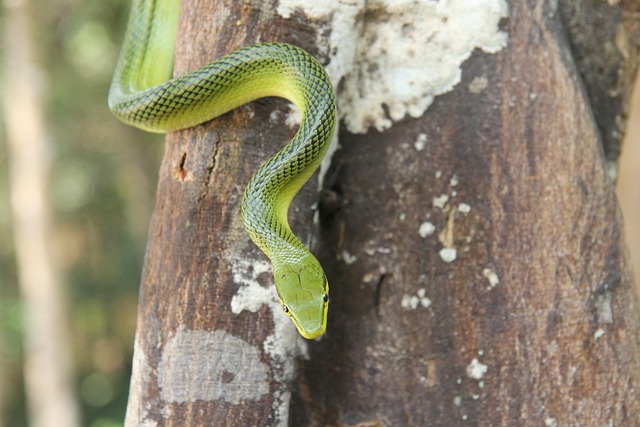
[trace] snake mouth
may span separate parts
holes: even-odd
[[[315,321],[308,321],[301,325],[296,324],[297,328],[299,332],[304,338],[309,339],[314,339],[318,338],[323,335],[326,329],[325,325],[321,322],[313,320]]]
[[[318,338],[324,334],[327,329],[325,318],[321,319],[316,319],[303,321],[293,318],[293,322],[300,333],[304,337],[309,340]]]

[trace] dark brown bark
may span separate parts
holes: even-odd
[[[558,15],[550,2],[512,1],[505,25],[510,45],[495,55],[475,54],[463,66],[462,82],[451,92],[439,97],[422,118],[404,120],[385,132],[357,136],[340,131],[341,146],[326,181],[321,206],[320,257],[330,279],[332,298],[328,332],[322,340],[310,343],[309,360],[299,360],[299,378],[291,384],[295,355],[291,341],[272,341],[275,334],[272,309],[262,304],[257,312],[233,313],[232,303],[245,279],[272,286],[271,272],[261,273],[265,257],[252,245],[241,226],[239,205],[245,184],[261,162],[293,134],[283,122],[285,104],[279,101],[252,103],[208,124],[168,136],[142,282],[134,371],[127,425],[153,420],[160,425],[431,426],[482,425],[635,426],[640,416],[640,318],[622,238],[621,222],[598,134]],[[299,14],[286,21],[274,13],[274,2],[183,2],[176,73],[193,69],[224,53],[257,41],[289,41],[315,53],[316,27]],[[294,228],[303,238],[309,234],[316,186],[311,184],[296,201]],[[467,89],[475,76],[486,76],[488,84],[479,94]],[[457,260],[447,263],[438,254],[442,248],[457,249]],[[422,132],[429,138],[424,150],[417,151],[412,144]],[[437,231],[422,238],[419,227],[429,221]],[[273,108],[283,113],[270,121]],[[285,350],[275,355],[272,346]]]
[[[620,153],[622,139],[625,133],[629,110],[630,94],[635,80],[640,42],[640,4],[637,0],[613,1],[591,0],[559,0],[559,10],[577,68],[585,88],[601,137],[606,159],[615,163]]]
[[[246,283],[260,282],[275,302],[272,276],[265,257],[251,242],[242,226],[240,204],[245,186],[258,167],[292,137],[295,130],[285,124],[288,108],[282,100],[267,99],[240,108],[208,124],[168,135],[160,172],[156,205],[151,224],[141,288],[133,375],[126,424],[132,426],[154,421],[160,425],[184,425],[237,426],[280,425],[287,419],[288,400],[295,350],[295,330],[291,324],[284,334],[274,330],[274,315],[290,322],[277,306],[256,305],[257,312],[233,312],[234,299]],[[286,22],[274,12],[275,2],[240,2],[230,1],[182,1],[175,75],[195,69],[224,54],[256,42],[313,40],[309,27],[294,17]],[[304,240],[308,239],[316,186],[312,185],[303,190],[292,207],[297,212],[290,225]],[[298,44],[312,52],[316,50],[312,44]],[[277,340],[267,347],[270,337]]]
[[[357,136],[340,133],[342,149],[335,157],[326,183],[341,199],[342,209],[332,216],[323,215],[324,258],[334,283],[327,338],[311,347],[292,406],[294,425],[383,426],[637,426],[640,421],[640,314],[622,236],[621,219],[587,99],[583,94],[561,23],[550,2],[510,1],[510,18],[504,23],[510,39],[508,47],[494,55],[476,54],[464,64],[462,82],[450,93],[438,98],[422,119],[403,121],[386,132]],[[437,255],[445,236],[422,238],[417,231],[424,220],[451,233],[458,257],[448,264]],[[476,96],[467,89],[474,76],[488,76],[488,87]],[[352,264],[331,262],[345,248],[358,259]],[[421,132],[429,136],[425,151],[415,152],[412,143]],[[415,310],[402,304],[404,295],[417,298]],[[437,207],[434,199],[443,194],[450,196],[444,208]],[[457,210],[461,202],[471,206],[468,214]],[[420,305],[420,296],[429,298],[426,308]],[[500,283],[489,283],[494,272]]]

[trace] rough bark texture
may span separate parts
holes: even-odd
[[[637,16],[640,12],[640,3],[636,0],[609,0],[559,0],[559,10],[575,62],[588,96],[601,137],[606,159],[615,162],[620,154],[620,145],[626,129],[630,103],[630,94],[635,80],[640,42],[640,21]]]
[[[251,104],[207,125],[169,136],[161,172],[142,285],[134,370],[127,425],[155,421],[158,425],[427,426],[635,426],[640,418],[640,316],[622,238],[621,222],[589,102],[582,89],[555,2],[512,1],[505,25],[510,45],[496,55],[476,54],[464,64],[462,82],[451,92],[438,98],[422,118],[405,120],[385,132],[357,136],[340,132],[342,149],[335,155],[321,203],[320,257],[331,283],[332,301],[327,335],[309,346],[308,359],[300,360],[297,382],[290,384],[293,350],[275,358],[272,347],[291,349],[291,342],[273,342],[274,325],[270,307],[233,315],[230,306],[245,276],[271,286],[271,272],[261,273],[264,259],[242,230],[239,205],[245,183],[261,161],[292,134],[279,116],[269,120],[274,103]],[[221,54],[257,40],[291,41],[315,53],[315,30],[299,14],[286,21],[274,14],[276,2],[184,2],[176,72],[192,69]],[[314,186],[306,186],[295,217],[303,236],[309,229]],[[486,77],[486,89],[469,90],[474,77]],[[457,250],[455,262],[444,262],[441,249]],[[421,133],[428,137],[423,151],[413,145]],[[294,390],[289,408],[288,391]],[[430,236],[428,222],[436,228]]]
[[[242,107],[206,125],[168,135],[159,178],[156,207],[152,219],[141,288],[133,375],[126,424],[132,426],[155,422],[160,426],[168,425],[253,426],[286,424],[296,331],[277,305],[267,306],[258,301],[253,309],[234,314],[232,305],[242,286],[262,283],[269,298],[275,301],[272,275],[265,256],[253,245],[242,226],[240,206],[245,186],[259,166],[293,136],[295,130],[285,124],[287,102],[268,99]],[[195,69],[224,54],[255,42],[311,40],[308,28],[294,19],[285,24],[274,12],[275,4],[271,2],[239,2],[229,1],[182,1],[175,75]],[[297,212],[290,224],[303,240],[307,239],[313,213],[310,209],[316,186],[303,190],[292,208]],[[274,315],[285,321],[284,331],[274,331]],[[308,51],[314,52],[314,45],[303,45]]]
[[[557,426],[636,426],[640,419],[640,318],[623,240],[620,216],[589,106],[572,59],[561,22],[551,3],[510,1],[510,18],[504,23],[510,39],[509,46],[495,55],[475,54],[463,67],[463,80],[454,91],[439,98],[421,120],[407,120],[384,133],[370,132],[367,136],[340,135],[342,150],[336,155],[326,183],[340,199],[340,209],[332,215],[323,215],[324,264],[329,266],[328,277],[335,281],[327,339],[312,345],[309,360],[304,363],[291,425],[386,426]],[[476,95],[468,88],[476,75],[488,78],[487,88]],[[438,254],[443,247],[457,248],[457,260],[447,264]],[[420,224],[429,221],[439,233],[424,238],[419,235]],[[429,136],[425,150],[417,152],[413,143],[421,132]],[[353,265],[334,261],[344,249],[357,258]],[[441,207],[439,196],[448,195],[448,201]]]

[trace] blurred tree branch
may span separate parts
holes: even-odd
[[[49,246],[51,213],[47,193],[49,177],[48,131],[45,123],[43,96],[44,86],[43,73],[36,58],[34,36],[35,26],[30,12],[32,6],[28,0],[4,0],[5,16],[5,80],[4,107],[10,162],[10,179],[15,243],[24,316],[25,384],[29,410],[30,426],[37,427],[79,426],[79,413],[72,386],[70,350],[63,288],[53,262]]]

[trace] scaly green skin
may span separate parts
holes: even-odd
[[[109,95],[109,106],[116,117],[126,123],[153,132],[165,132],[191,127],[219,116],[243,104],[265,96],[285,97],[299,107],[303,117],[300,128],[292,140],[261,167],[249,182],[244,195],[242,213],[245,228],[254,242],[271,259],[277,293],[285,312],[291,317],[301,335],[309,339],[317,338],[325,332],[328,306],[328,283],[319,262],[290,230],[287,219],[288,208],[294,196],[319,165],[329,146],[336,124],[336,107],[331,83],[322,66],[304,51],[291,45],[272,43],[246,47],[216,60],[199,69],[171,80],[179,4],[179,0],[134,0],[126,36]]]

